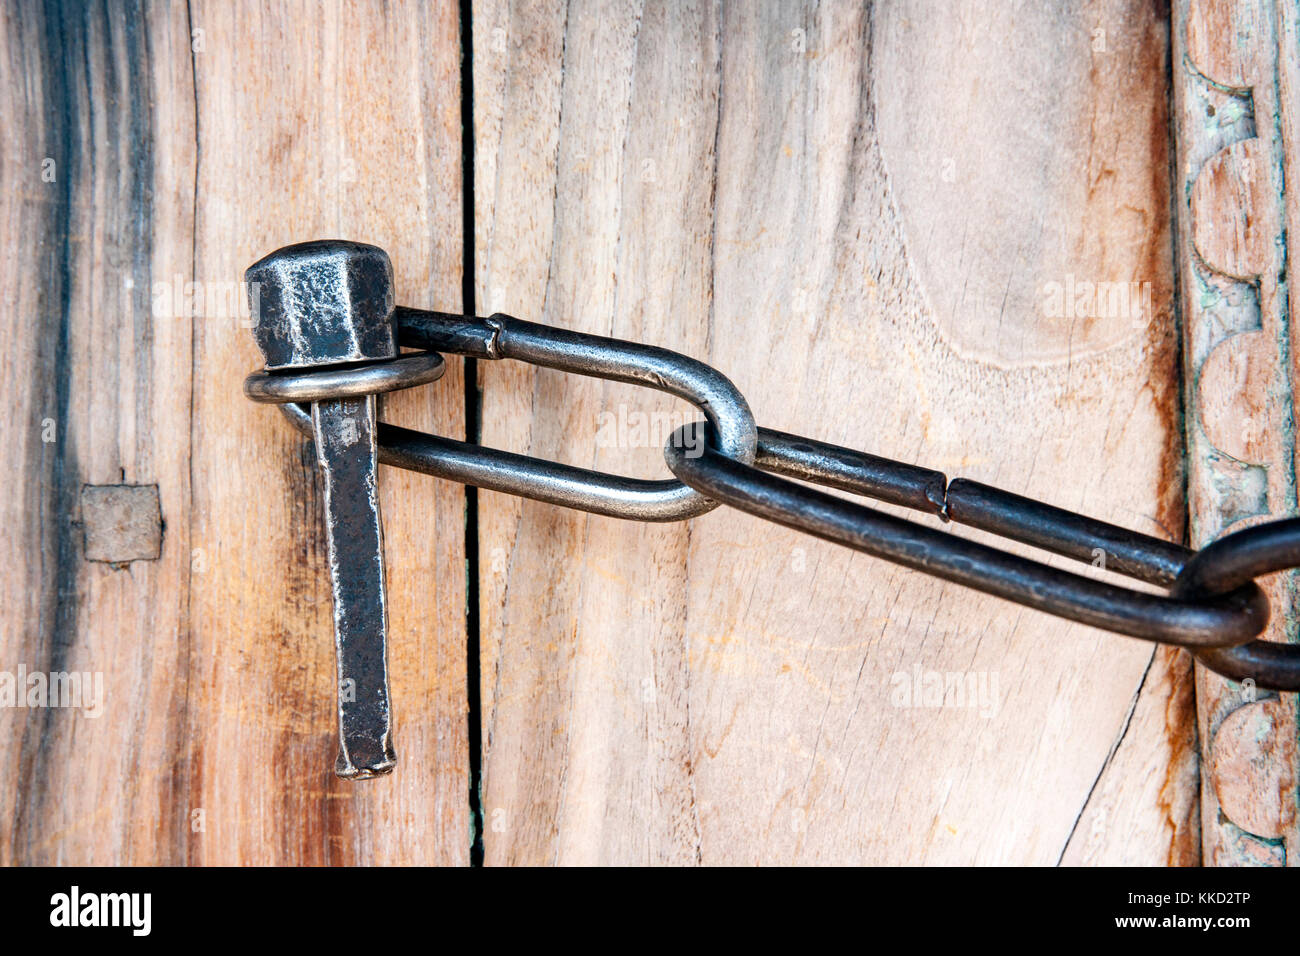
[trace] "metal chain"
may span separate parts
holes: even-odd
[[[722,504],[851,548],[1063,618],[1146,640],[1189,647],[1210,670],[1266,689],[1300,691],[1300,645],[1256,641],[1268,622],[1269,604],[1254,578],[1300,565],[1300,518],[1275,521],[1226,536],[1200,552],[965,479],[757,426],[742,393],[719,371],[677,352],[601,336],[562,330],[501,315],[478,318],[397,307],[393,317],[400,345],[425,351],[382,362],[313,371],[254,373],[244,387],[254,401],[278,403],[293,424],[310,435],[313,421],[301,402],[387,391],[430,381],[443,371],[438,352],[490,360],[509,359],[666,391],[695,403],[708,419],[676,430],[664,451],[675,480],[651,481],[610,475],[379,423],[378,456],[384,463],[481,487],[602,515],[645,521],[674,521],[702,514]],[[795,479],[899,505],[1091,564],[1101,554],[1105,570],[1169,589],[1166,595],[1128,588],[1064,570],[858,504],[788,479]]]

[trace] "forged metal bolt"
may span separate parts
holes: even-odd
[[[382,526],[377,491],[376,396],[312,403],[314,438],[323,480],[338,672],[340,751],[335,768],[339,777],[361,779],[391,772],[395,764],[387,662],[387,615]],[[392,268],[387,254],[373,246],[339,240],[324,240],[284,247],[253,264],[245,273],[255,314],[254,333],[269,370],[294,370],[397,357],[398,351],[393,328]]]

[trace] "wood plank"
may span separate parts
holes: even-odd
[[[189,568],[191,326],[153,315],[153,280],[190,271],[195,155],[188,32],[183,11],[149,10],[143,5],[66,7],[10,4],[0,14],[5,127],[0,195],[5,301],[3,384],[17,407],[0,425],[14,456],[6,456],[5,563],[0,578],[0,671],[90,675],[92,707],[0,708],[0,734],[6,783],[0,790],[0,863],[170,863],[183,861],[188,823],[185,703],[190,650],[185,598]],[[90,561],[84,549],[83,485],[156,485],[165,534],[156,560]]]
[[[281,243],[338,235],[380,244],[394,257],[399,301],[458,308],[462,261],[458,22],[456,8],[330,3],[250,3],[69,8],[52,14],[31,2],[1,12],[6,127],[0,219],[8,268],[5,379],[21,408],[0,426],[17,454],[4,570],[0,668],[98,670],[105,678],[105,712],[96,720],[58,709],[0,711],[8,786],[0,788],[0,861],[32,863],[465,863],[468,858],[463,489],[385,470],[380,483],[387,533],[399,769],[393,778],[355,786],[332,778],[336,739],[328,583],[313,453],[276,413],[242,398],[240,380],[261,361],[238,307],[244,266]],[[164,527],[160,558],[117,565],[84,561],[77,508],[82,483],[157,485]],[[388,402],[389,419],[454,435],[464,430],[460,364],[444,381]],[[43,185],[40,164],[47,155],[57,163],[57,182]],[[57,441],[41,442],[41,421],[57,425]]]
[[[1263,520],[1297,514],[1295,411],[1295,315],[1287,278],[1288,237],[1300,227],[1300,204],[1294,188],[1298,154],[1293,132],[1300,114],[1297,16],[1293,4],[1181,0],[1174,4],[1175,108],[1178,244],[1186,362],[1189,372],[1186,424],[1189,464],[1188,493],[1193,544],[1200,545]],[[1297,708],[1295,695],[1281,695],[1230,681],[1197,667],[1197,698],[1204,779],[1202,790],[1203,855],[1206,865],[1295,865],[1300,862],[1297,823]],[[1265,637],[1278,641],[1296,640],[1297,577],[1292,572],[1264,582],[1275,612]]]
[[[664,345],[711,362],[741,386],[761,423],[981,479],[1152,533],[1181,536],[1178,341],[1172,316],[1164,22],[1145,4],[1112,0],[1053,10],[922,3],[738,4],[479,0],[474,5],[476,280],[479,309]],[[484,493],[480,507],[485,848],[487,863],[917,863],[1194,862],[1198,854],[1194,723],[1187,656],[1045,618],[723,510],[678,526],[640,526]],[[485,443],[639,476],[662,474],[661,435],[632,416],[690,417],[688,409],[625,387],[489,362],[482,370]],[[914,676],[954,674],[985,689],[965,706],[901,706]],[[1074,282],[1137,284],[1136,304],[1052,308]]]

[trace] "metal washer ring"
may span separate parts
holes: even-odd
[[[326,368],[288,374],[259,371],[247,376],[243,387],[245,395],[253,401],[270,404],[323,401],[390,392],[433,382],[444,374],[446,367],[443,357],[438,352],[426,351],[362,365],[345,368]]]

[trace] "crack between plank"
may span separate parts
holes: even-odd
[[[464,489],[465,498],[466,652],[466,722],[468,764],[469,861],[471,868],[484,866],[482,794],[482,742],[480,573],[478,488],[467,484]],[[459,0],[460,38],[460,97],[462,144],[462,310],[469,315],[476,314],[474,199],[474,173],[475,169],[472,0]],[[463,368],[463,395],[465,440],[475,444],[481,443],[481,399],[477,385],[477,359],[466,356]]]
[[[1087,810],[1100,782],[1106,773],[1125,738],[1130,727],[1137,705],[1151,669],[1154,663],[1158,647],[1153,647],[1152,651],[1137,687],[1132,697],[1121,728],[1109,751],[1073,821],[1069,832],[1056,861],[1056,866],[1060,867],[1077,831],[1078,826]]]

